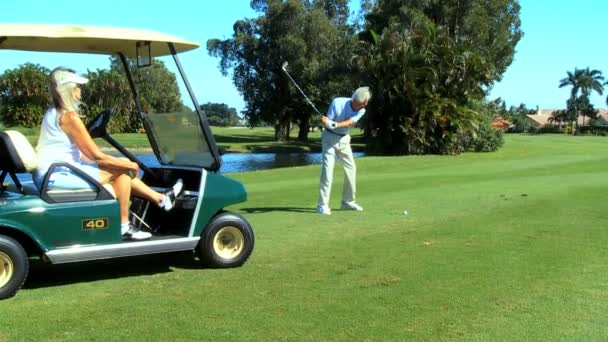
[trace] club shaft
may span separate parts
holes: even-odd
[[[296,82],[287,71],[284,67],[282,70],[283,70],[296,87],[304,97],[307,101],[319,115],[323,115],[316,107],[303,91]]]

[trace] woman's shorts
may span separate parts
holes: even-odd
[[[95,187],[77,173],[66,167],[58,167],[53,169],[53,171],[49,178],[48,189],[94,189]],[[100,178],[100,172],[97,164],[93,163],[82,163],[77,165],[71,164],[75,167],[95,180],[94,181],[98,182]],[[38,177],[35,177],[34,181],[40,190],[46,172]]]

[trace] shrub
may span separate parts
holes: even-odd
[[[543,126],[538,129],[537,129],[536,133],[542,134],[553,133],[562,133],[564,132],[562,128],[558,126]]]
[[[530,126],[529,128],[528,126],[527,133],[532,134],[536,134],[538,132],[538,128],[534,127],[535,126]]]
[[[465,151],[474,152],[494,152],[504,144],[504,134],[502,130],[493,128],[489,121],[482,121],[480,124],[475,137],[471,134],[467,134],[462,137],[461,142],[464,147]]]
[[[579,133],[582,134],[591,134],[595,135],[606,136],[608,133],[608,126],[582,126],[584,127],[579,127]]]

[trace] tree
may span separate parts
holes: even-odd
[[[591,70],[588,66],[583,72],[582,81],[580,85],[581,91],[581,99],[579,99],[580,104],[581,112],[583,116],[583,127],[585,124],[584,120],[586,115],[593,119],[597,116],[597,111],[594,109],[589,100],[590,93],[594,91],[601,95],[602,95],[603,91],[603,84],[604,78],[600,70]]]
[[[144,112],[152,112],[165,113],[184,110],[184,105],[182,102],[180,93],[175,74],[167,69],[163,61],[154,58],[151,65],[147,67],[137,67],[136,59],[127,59],[128,64],[138,91]],[[111,69],[124,75],[124,68],[121,61],[117,58],[111,57]]]
[[[384,29],[395,23],[400,23],[405,30],[415,24],[420,13],[439,28],[463,50],[478,54],[489,66],[488,71],[492,74],[488,75],[489,83],[500,80],[507,68],[512,63],[516,45],[524,34],[520,29],[521,23],[519,16],[520,6],[517,0],[385,0],[376,2],[367,15],[367,28],[379,33]]]
[[[585,117],[589,117],[591,123],[593,121],[597,118],[599,112],[594,107],[591,103],[588,95],[582,94],[577,100],[577,104],[576,106],[582,116],[583,121],[581,126],[585,126]]]
[[[115,57],[110,58],[111,65],[109,70],[89,71],[87,76],[90,80],[83,92],[83,102],[88,106],[84,107],[84,114],[90,119],[105,109],[112,109],[114,114],[108,128],[111,133],[136,132],[141,128],[141,120],[136,114],[136,107],[128,81],[121,61]],[[151,67],[138,68],[134,60],[128,59],[127,62],[139,95],[142,111],[150,113],[166,113],[186,110],[187,108],[183,105],[175,74],[169,71],[161,60],[153,59]]]
[[[500,78],[507,66],[511,63],[515,46],[521,37],[518,2],[511,0],[484,1],[480,0],[418,1],[387,0],[375,2],[367,17],[366,33],[361,36],[366,41],[360,62],[363,77],[367,77],[374,91],[374,97],[371,102],[367,129],[372,139],[372,148],[381,153],[397,154],[460,153],[463,149],[461,136],[475,134],[482,117],[473,109],[485,96],[487,87]],[[486,30],[481,30],[475,25],[482,25]]]
[[[505,101],[499,97],[495,99],[490,101],[484,101],[482,108],[488,113],[490,118],[501,117],[504,119],[509,120],[510,118],[510,114],[507,110]]]
[[[567,122],[571,122],[571,114],[567,109],[565,110],[558,110],[553,112],[551,116],[548,120],[548,122],[559,125],[561,128],[563,125],[563,123]]]
[[[511,106],[508,111],[512,121],[513,127],[511,130],[513,132],[524,132],[530,129],[530,123],[527,116],[529,114],[535,114],[537,111],[537,109],[532,109],[527,107],[524,103],[520,103],[517,107]]]
[[[573,117],[575,119],[570,123],[574,122],[576,129],[572,130],[574,135],[578,130],[578,110],[576,106],[579,91],[583,82],[584,74],[584,70],[575,68],[574,72],[567,71],[567,77],[560,80],[559,88],[570,86],[572,87],[571,91],[570,98],[567,102],[567,112],[572,113],[571,118]]]
[[[568,86],[572,87],[568,106],[573,113],[573,119],[576,128],[573,130],[573,134],[577,134],[578,130],[578,117],[584,107],[588,113],[593,113],[594,110],[590,110],[589,96],[592,91],[596,91],[601,95],[603,91],[603,87],[602,82],[604,79],[599,70],[592,70],[588,67],[585,69],[581,69],[575,68],[574,72],[567,71],[567,76],[561,80],[559,86],[560,88]],[[579,90],[582,95],[579,96]]]
[[[352,34],[346,24],[348,20],[348,2],[344,0],[253,0],[250,5],[260,15],[256,18],[239,20],[233,25],[234,32],[232,38],[224,40],[208,39],[207,46],[210,55],[220,58],[219,67],[224,76],[232,69],[234,84],[243,96],[246,104],[244,114],[250,125],[254,126],[261,122],[273,123],[275,130],[275,140],[288,140],[291,123],[296,122],[300,125],[299,140],[306,140],[310,123],[314,113],[281,70],[284,61],[289,61],[289,71],[313,102],[320,108],[326,107],[332,96],[352,90],[348,83],[347,62],[351,56],[354,45]]]
[[[608,86],[608,81],[607,81],[602,85],[607,86]],[[606,103],[608,106],[608,95],[606,99]]]
[[[87,75],[89,81],[83,89],[82,98],[84,106],[82,111],[90,121],[97,115],[108,108],[113,111],[113,116],[108,125],[108,129],[110,133],[136,132],[141,126],[141,121],[135,113],[136,108],[127,79],[124,74],[114,69],[106,70],[89,71]]]
[[[227,105],[223,103],[210,103],[210,102],[200,106],[201,110],[207,115],[208,121],[211,126],[218,126],[225,127],[238,126],[240,122],[236,109]]]
[[[0,107],[0,119],[3,124],[7,126],[17,126],[32,127],[40,125],[44,113],[50,102],[50,98],[47,89],[47,78],[50,70],[37,64],[27,63],[13,69],[5,71],[0,77],[0,102],[3,104]]]

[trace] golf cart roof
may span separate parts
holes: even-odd
[[[128,57],[137,57],[136,46],[138,42],[150,42],[151,57],[157,57],[171,54],[167,43],[173,43],[177,53],[199,48],[199,44],[166,34],[142,30],[118,28],[70,25],[32,24],[0,24],[0,49],[51,52],[65,52],[115,55],[121,53]]]

